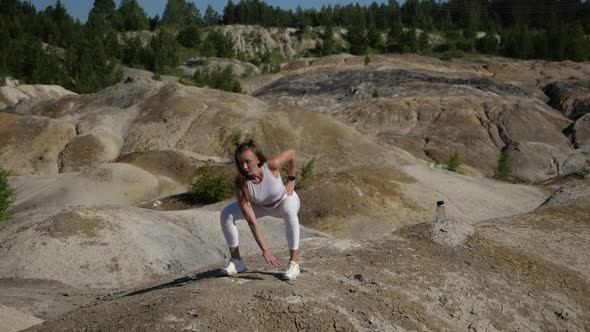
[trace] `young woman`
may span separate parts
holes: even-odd
[[[299,228],[298,213],[300,206],[300,201],[294,190],[295,184],[295,150],[291,149],[280,153],[268,160],[252,139],[236,147],[235,156],[235,162],[238,172],[235,183],[235,189],[237,201],[230,204],[221,211],[221,227],[230,251],[231,257],[229,265],[221,271],[226,275],[233,275],[246,270],[246,265],[242,262],[239,250],[238,237],[238,231],[235,222],[242,219],[246,220],[267,264],[276,267],[281,266],[266,244],[257,222],[257,217],[275,214],[279,211],[285,223],[286,236],[290,253],[290,259],[289,264],[284,274],[284,280],[294,280],[301,273],[297,261],[300,230]],[[288,179],[283,183],[280,173],[280,168],[286,163],[288,167]]]

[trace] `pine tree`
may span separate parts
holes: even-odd
[[[115,4],[113,0],[95,0],[94,5],[89,14],[87,22],[85,26],[85,30],[87,34],[86,38],[89,39],[98,38],[102,38],[110,31],[114,29],[121,30],[122,28],[122,21],[119,13],[115,9]]]
[[[204,21],[207,26],[210,26],[218,24],[221,19],[219,16],[219,14],[215,11],[211,5],[208,5],[203,18]]]
[[[199,27],[195,24],[191,24],[179,32],[177,39],[179,43],[185,47],[194,48],[198,47],[201,42],[201,38],[200,34],[201,34]]]
[[[176,29],[181,29],[189,25],[194,24],[201,24],[201,19],[200,14],[198,9],[193,2],[186,2],[186,0],[168,0],[162,17],[162,25],[170,27]]]
[[[199,10],[196,6],[194,2],[189,2],[188,4],[187,2],[185,9],[185,13],[183,21],[183,26],[194,25],[192,24],[198,25],[202,24],[202,20],[201,15]]]
[[[588,41],[585,37],[583,27],[581,23],[576,23],[578,24],[568,26],[568,35],[569,37],[566,43],[565,49],[567,50],[565,57],[570,60],[577,61],[583,61],[588,59],[588,54],[590,50]]]
[[[149,46],[154,54],[153,61],[154,61],[149,69],[157,73],[162,73],[166,67],[174,67],[178,65],[179,61],[178,48],[178,44],[175,37],[169,32],[165,30],[161,30],[156,36],[151,39]]]
[[[549,56],[549,46],[548,44],[547,33],[543,30],[539,31],[538,31],[534,34],[533,41],[533,46],[535,58],[544,59],[550,59]]]
[[[367,38],[368,46],[370,47],[374,50],[378,52],[379,52],[384,49],[384,44],[383,39],[380,32],[377,30],[375,26],[371,26],[368,31],[367,34]]]
[[[387,47],[386,47],[389,52],[402,52],[401,44],[401,40],[403,33],[403,27],[400,10],[396,0],[390,0],[389,6],[391,15],[390,20],[390,28],[387,35]]]
[[[421,53],[422,54],[430,54],[431,49],[429,41],[428,34],[426,31],[422,31],[419,36],[417,42],[417,51]]]
[[[365,28],[358,24],[349,27],[347,35],[347,39],[350,44],[350,52],[355,55],[361,55],[365,53],[368,45],[367,40]]]
[[[409,29],[402,33],[402,34],[399,45],[402,53],[416,53],[417,51],[417,47],[416,30],[414,29]]]
[[[511,29],[504,31],[501,40],[502,40],[502,54],[506,56],[515,58],[519,56],[520,51],[520,47],[516,33],[515,29]]]
[[[382,3],[378,8],[375,13],[375,20],[376,28],[379,30],[383,31],[387,31],[389,28],[388,11],[388,7],[384,4]]]
[[[122,23],[121,19],[118,12],[117,12],[114,0],[95,0],[92,8],[89,13],[87,25],[92,26],[94,31],[98,34],[102,33],[111,28],[117,29],[121,29]]]
[[[224,35],[219,30],[214,30],[209,32],[204,42],[202,43],[201,50],[202,55],[207,56],[216,56],[220,57],[229,58],[233,57],[235,53],[233,46],[234,43],[229,34]]]
[[[548,33],[548,43],[551,47],[550,48],[550,56],[551,60],[561,61],[566,59],[566,44],[568,39],[567,32],[566,28],[564,24],[560,24],[558,20],[556,15],[552,15],[547,31]]]
[[[533,43],[533,39],[531,34],[529,30],[526,26],[520,26],[517,30],[517,40],[518,48],[517,57],[523,59],[529,59],[533,57],[533,50],[534,52]]]
[[[487,54],[497,54],[499,46],[498,40],[494,33],[491,32],[487,32],[485,36],[481,38],[476,41],[476,48],[479,52]]]
[[[449,160],[447,164],[447,165],[446,169],[453,172],[457,172],[458,171],[461,164],[461,160],[457,151],[455,149]]]
[[[323,42],[320,50],[320,54],[323,56],[329,55],[335,53],[336,49],[336,43],[334,39],[333,32],[333,30],[331,26],[326,26],[323,36]]]
[[[130,67],[139,67],[142,63],[142,58],[143,46],[140,38],[136,36],[136,37],[127,40],[126,45],[123,52],[123,60],[122,58],[124,64]]]
[[[334,17],[333,11],[331,5],[329,5],[326,7],[322,6],[319,15],[319,25],[328,27],[329,25],[330,27],[334,26]]]
[[[155,31],[160,25],[160,20],[161,22],[159,15],[155,15],[154,17],[149,18],[148,22],[149,24],[149,30],[151,31]]]
[[[232,0],[228,0],[228,2],[224,9],[223,14],[223,23],[227,25],[230,25],[235,23],[235,12],[236,8]]]
[[[145,30],[149,28],[149,24],[147,16],[144,10],[139,5],[136,0],[121,0],[121,2],[118,11],[120,15],[122,22],[122,26],[124,30],[129,31],[141,30]]]

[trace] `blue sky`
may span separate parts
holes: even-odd
[[[275,0],[265,0],[267,4],[287,9],[294,9],[299,5],[303,8],[321,8],[322,5],[335,4],[345,5],[358,2],[361,5],[368,5],[374,1],[378,3],[386,3],[388,0],[359,0],[355,1],[337,0],[301,0],[297,1]],[[94,2],[93,0],[61,0],[63,4],[71,15],[85,22],[88,14]],[[149,17],[153,17],[157,14],[161,16],[167,1],[165,0],[138,0],[139,4],[146,12]],[[202,14],[209,3],[218,13],[222,14],[223,9],[227,3],[227,0],[204,0],[196,1],[188,0],[196,3]],[[40,11],[50,5],[54,5],[57,0],[31,0],[32,4]],[[232,0],[236,3],[240,0]],[[119,1],[115,0],[118,6]],[[401,3],[404,1],[397,1]]]

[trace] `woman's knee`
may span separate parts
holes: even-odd
[[[287,217],[291,218],[295,217],[296,218],[299,211],[300,206],[300,202],[298,197],[295,193],[292,195],[287,197],[283,203],[281,205],[282,210],[281,212],[284,218]]]
[[[234,222],[237,218],[236,214],[236,210],[233,203],[232,203],[223,208],[220,214],[220,221],[222,224]]]

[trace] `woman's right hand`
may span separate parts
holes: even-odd
[[[281,266],[279,262],[275,257],[270,251],[271,250],[264,250],[263,252],[263,256],[267,264],[274,267],[279,267]]]

